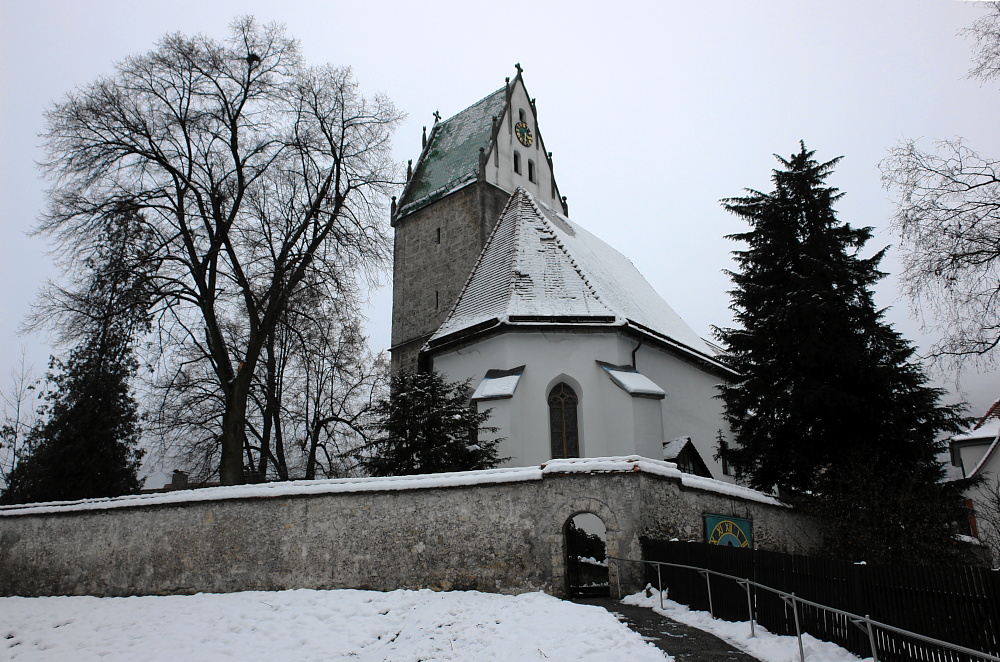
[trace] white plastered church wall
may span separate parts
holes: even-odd
[[[690,436],[695,447],[712,472],[714,478],[733,482],[732,478],[722,474],[722,464],[713,458],[718,449],[718,435],[721,430],[725,438],[732,439],[724,414],[723,402],[719,397],[718,386],[724,382],[721,378],[688,362],[649,345],[643,345],[636,354],[636,368],[668,393],[663,403],[663,423],[664,439],[668,441],[683,436]]]
[[[479,406],[494,409],[488,425],[498,427],[497,436],[504,438],[499,455],[509,458],[504,466],[531,466],[551,460],[548,393],[559,381],[566,381],[577,393],[580,448],[581,457],[594,457],[635,454],[660,459],[663,441],[679,436],[690,436],[715,478],[730,481],[713,458],[715,441],[720,419],[719,405],[714,398],[716,381],[677,357],[645,344],[637,354],[638,369],[668,393],[664,400],[631,396],[612,381],[596,361],[622,365],[629,364],[636,343],[615,330],[590,330],[575,332],[510,331],[455,349],[446,350],[434,356],[434,368],[446,374],[450,380],[471,379],[474,388],[490,369],[510,369],[524,364],[525,368],[512,399],[484,400]]]

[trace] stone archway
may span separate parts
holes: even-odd
[[[568,519],[564,527],[566,558],[566,592],[569,597],[580,596],[609,596],[609,579],[607,553],[607,529],[599,516],[589,512],[581,512]]]
[[[577,515],[589,514],[599,519],[605,528],[605,551],[607,556],[619,556],[620,545],[628,543],[621,540],[622,535],[618,519],[606,503],[598,499],[590,497],[580,497],[569,499],[559,504],[550,511],[548,542],[552,553],[552,587],[558,596],[570,597],[569,589],[568,562],[569,555],[566,532],[568,525]],[[614,583],[614,574],[611,573],[611,583]],[[610,570],[612,564],[605,559]]]

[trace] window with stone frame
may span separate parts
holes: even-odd
[[[563,381],[553,387],[548,396],[550,427],[551,450],[553,458],[571,458],[580,456],[579,448],[578,405],[579,400],[574,390]]]

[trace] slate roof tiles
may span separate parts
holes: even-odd
[[[564,216],[541,203],[525,190],[519,187],[508,202],[455,306],[446,320],[433,336],[430,343],[494,320],[509,324],[578,323],[617,326],[631,325],[665,338],[710,359],[716,354],[670,307],[655,291],[626,257]]]
[[[400,199],[399,215],[409,213],[428,204],[461,186],[476,179],[479,172],[479,160],[480,148],[489,148],[492,137],[493,117],[501,118],[506,106],[506,88],[502,88],[445,121],[435,124],[413,173]]]

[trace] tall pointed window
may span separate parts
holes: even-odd
[[[573,389],[567,383],[561,382],[550,391],[548,398],[550,425],[551,450],[553,458],[562,458],[579,457],[579,437],[577,413],[578,398]]]
[[[521,175],[521,158],[519,153],[515,150],[513,154],[513,160],[514,172]]]

